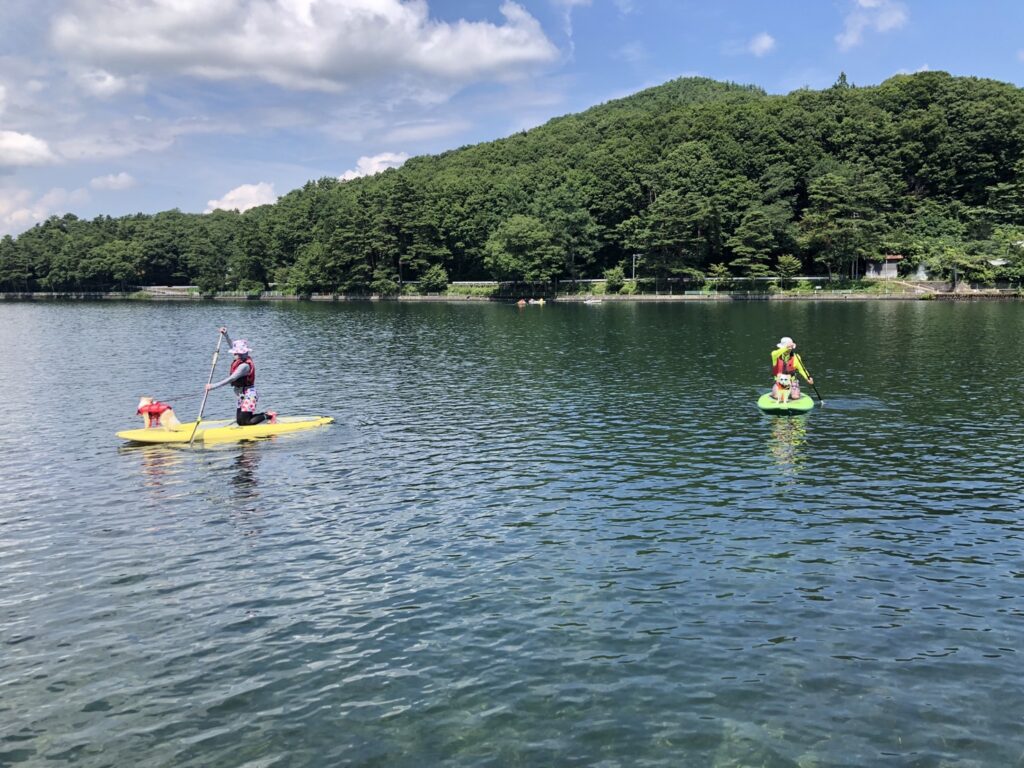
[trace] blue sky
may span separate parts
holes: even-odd
[[[0,234],[17,234],[50,215],[70,212],[85,218],[165,210],[200,212],[268,203],[310,179],[362,175],[400,164],[407,157],[494,139],[681,76],[697,75],[758,85],[772,93],[829,86],[843,70],[854,85],[874,85],[895,74],[930,69],[1024,84],[1024,4],[1016,0],[704,0],[103,0],[3,0],[0,34]]]

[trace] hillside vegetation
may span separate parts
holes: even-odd
[[[395,292],[408,280],[436,290],[450,280],[484,279],[534,281],[614,275],[640,253],[643,276],[858,275],[866,260],[901,253],[905,269],[923,263],[936,276],[952,271],[981,282],[1024,275],[1024,90],[1005,83],[926,72],[892,78],[875,87],[852,87],[842,75],[832,88],[771,97],[759,89],[696,78],[680,79],[501,140],[411,159],[400,169],[345,182],[330,177],[307,183],[271,204],[241,213],[184,214],[177,210],[87,221],[70,215],[53,217],[19,236],[0,239],[0,290],[75,290],[193,282],[205,290],[260,290],[272,283],[295,292]]]

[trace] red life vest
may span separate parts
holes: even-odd
[[[148,414],[148,419],[145,424],[149,428],[154,428],[162,426],[161,421],[162,414],[170,410],[172,406],[158,401],[154,401],[150,403],[138,406],[137,413],[141,415],[145,418]]]
[[[157,401],[152,402],[152,403],[140,406],[137,411],[138,414],[148,414],[151,416],[158,417],[163,413],[171,408],[171,406],[167,404]]]
[[[247,356],[233,360],[230,369],[230,374],[233,375],[239,366],[245,364],[249,364],[249,370],[248,374],[232,382],[233,387],[239,387],[244,389],[254,387],[256,375],[255,365],[251,357]]]
[[[789,358],[787,361],[784,356],[779,356],[773,365],[772,374],[777,375],[783,373],[793,375],[797,374],[796,359],[795,354],[790,354]]]

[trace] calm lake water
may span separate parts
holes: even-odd
[[[0,304],[0,764],[106,766],[1015,766],[1024,764],[1024,507],[1021,361],[1024,303],[605,304],[593,306],[149,303]],[[113,431],[136,426],[138,396],[192,395],[176,402],[183,421],[194,418],[221,324],[254,347],[263,405],[287,414],[332,414],[333,427],[263,442],[205,448],[122,447]],[[793,335],[827,405],[803,417],[765,417],[753,404],[768,385],[769,352],[781,335]],[[207,418],[233,416],[230,390],[211,392]]]

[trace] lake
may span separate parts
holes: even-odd
[[[153,766],[1008,766],[1024,764],[1024,554],[1021,354],[1024,306],[1016,302],[818,302],[513,306],[487,303],[0,303],[0,765]],[[257,442],[204,448],[122,446],[114,431],[139,426],[138,396],[172,397],[182,420],[194,420],[221,324],[254,348],[263,408],[336,417],[330,428]],[[753,403],[769,384],[769,352],[782,335],[794,336],[826,406],[797,417],[766,416]],[[206,418],[231,418],[235,400],[228,388],[211,392]],[[226,377],[229,356],[222,351],[217,378]]]

